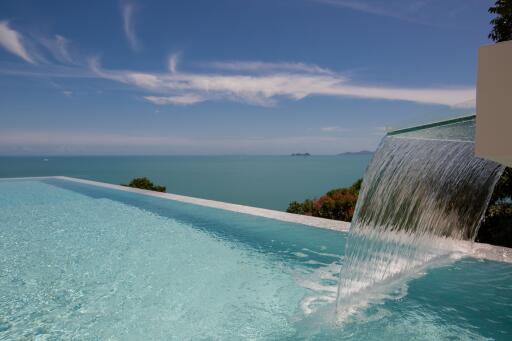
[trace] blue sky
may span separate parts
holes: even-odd
[[[488,42],[490,0],[279,0],[127,1],[3,1],[0,7],[0,154],[19,155],[42,154],[284,154],[295,152],[329,154],[375,148],[387,127],[395,127],[424,119],[471,112],[474,103],[477,47]]]

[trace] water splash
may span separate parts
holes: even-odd
[[[362,305],[371,295],[382,296],[383,290],[398,278],[416,273],[431,262],[442,261],[450,252],[450,245],[453,240],[474,240],[479,225],[495,185],[504,169],[500,164],[474,157],[474,143],[466,141],[433,140],[396,137],[385,137],[367,170],[347,242],[344,265],[341,270],[337,299],[337,314],[340,319],[354,311],[354,304]]]

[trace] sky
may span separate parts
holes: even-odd
[[[474,112],[475,85],[478,47],[489,43],[490,17],[487,10],[493,1],[477,0],[294,0],[79,1],[19,1],[0,1],[0,155],[165,154],[286,154],[296,152],[335,154],[349,151],[374,150],[387,130],[429,120]]]

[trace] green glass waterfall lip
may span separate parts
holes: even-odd
[[[450,119],[428,123],[417,125],[411,127],[403,128],[398,129],[387,132],[386,136],[392,136],[401,134],[411,132],[417,131],[430,128],[438,127],[464,122],[474,120],[476,119],[476,115],[475,114],[471,115],[467,115]]]

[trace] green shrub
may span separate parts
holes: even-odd
[[[291,213],[300,214],[305,214],[304,210],[303,209],[303,205],[300,203],[296,201],[291,201],[293,202],[290,202],[288,207],[287,212]]]
[[[139,177],[141,178],[136,178],[132,179],[128,185],[124,184],[121,184],[124,186],[142,189],[160,192],[166,192],[166,187],[157,185],[155,186],[148,178],[144,177]]]

